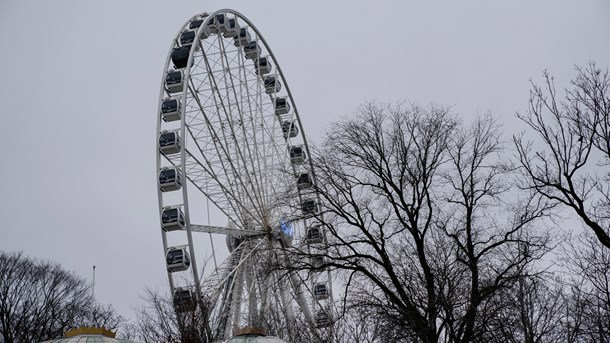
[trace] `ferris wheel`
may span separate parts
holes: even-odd
[[[211,340],[227,339],[244,327],[263,327],[275,334],[290,335],[289,328],[297,318],[310,325],[315,336],[331,327],[332,287],[330,271],[319,267],[313,274],[304,275],[289,269],[294,258],[289,252],[291,246],[299,246],[303,252],[322,248],[326,239],[322,228],[312,218],[320,209],[320,199],[314,191],[315,176],[307,142],[294,100],[278,63],[264,38],[249,20],[236,11],[225,9],[194,16],[187,21],[172,41],[164,69],[159,99],[157,149],[158,196],[161,231],[170,287],[176,313],[190,313],[198,307],[206,311],[207,325],[205,335]],[[319,256],[312,256],[311,265],[324,265]]]

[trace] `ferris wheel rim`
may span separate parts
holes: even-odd
[[[207,16],[197,31],[197,36],[209,23],[216,15],[229,13],[234,15],[247,24],[255,33],[257,39],[261,41],[268,54],[272,59],[278,74],[283,83],[294,112],[294,116],[301,130],[303,145],[308,156],[310,151],[308,142],[304,131],[299,113],[294,99],[280,65],[269,45],[263,36],[253,23],[240,13],[230,9],[222,9],[212,13]],[[191,268],[194,274],[195,285],[198,294],[201,294],[201,286],[204,281],[203,277],[197,275],[196,259],[192,237],[193,225],[190,214],[188,189],[191,185],[185,180],[182,189],[183,201],[181,205],[184,209],[186,231],[188,236],[189,248],[192,258],[192,264]],[[171,59],[172,49],[179,45],[178,42],[180,35],[188,26],[191,22],[200,16],[199,14],[189,18],[177,33],[170,47],[166,60],[164,71],[171,70]],[[184,77],[187,81],[184,83],[182,94],[178,97],[182,98],[182,103],[186,104],[187,96],[188,81],[193,65],[195,49],[190,50]],[[157,125],[157,133],[161,132],[162,127],[161,112],[161,106],[165,94],[164,73],[162,77],[158,108],[159,118]],[[181,110],[181,131],[185,136],[188,125],[186,123],[186,105]],[[180,150],[180,166],[185,167],[187,164],[186,155],[187,153],[185,145]],[[163,208],[163,195],[158,181],[158,189],[159,211],[161,212]],[[162,154],[157,147],[157,170],[161,169]],[[162,231],[164,252],[169,248],[167,240],[166,233]],[[168,277],[170,281],[170,288],[173,292],[175,288],[171,274],[168,270]],[[311,160],[309,158],[308,162],[312,175],[315,180],[315,174]],[[196,39],[194,45],[203,43]],[[222,34],[218,32],[218,37]],[[203,50],[203,46],[199,47]]]

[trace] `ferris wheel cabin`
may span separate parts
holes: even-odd
[[[181,106],[180,102],[176,99],[172,98],[166,98],[162,103],[161,109],[162,119],[166,122],[176,121],[181,119]]]
[[[306,242],[310,244],[316,244],[323,243],[324,237],[324,233],[323,229],[319,226],[315,226],[307,229],[306,238]]]
[[[161,220],[161,225],[163,230],[167,232],[172,231],[181,230],[185,225],[185,217],[180,207],[166,207],[162,209]]]
[[[165,167],[160,170],[159,175],[159,182],[161,191],[165,192],[170,191],[178,190],[182,187],[182,182],[181,175],[177,167]]]
[[[165,155],[175,154],[180,152],[181,148],[181,142],[180,137],[177,131],[162,131],[159,137],[159,148],[161,152]]]
[[[182,288],[178,288],[174,291],[173,298],[173,302],[175,311],[179,313],[188,312],[194,311],[196,302],[195,303],[194,295],[190,289]]]
[[[280,98],[275,98],[275,114],[278,115],[287,114],[290,110],[290,105],[287,97],[278,97]]]
[[[297,179],[297,187],[299,190],[311,188],[313,185],[312,179],[309,173],[300,173]]]
[[[294,121],[286,121],[282,122],[282,127],[283,137],[286,139],[290,137],[295,137],[298,135],[299,131]]]
[[[323,256],[312,256],[310,259],[311,265],[314,270],[320,272],[326,270],[327,266],[325,265],[326,261]]]
[[[313,292],[314,296],[317,300],[320,300],[327,299],[329,296],[328,288],[326,283],[316,283],[313,288]]]
[[[228,30],[224,35],[225,38],[229,38],[236,37],[239,33],[240,29],[239,25],[236,20],[237,19],[232,18],[228,20]]]
[[[206,12],[205,14],[196,19],[192,20],[189,26],[189,30],[191,30],[196,33],[197,28],[198,30],[207,17],[208,15]],[[205,27],[201,29],[200,37],[201,39],[205,39],[209,37],[212,33],[209,26]]]
[[[182,46],[177,48],[176,48],[172,51],[171,58],[175,68],[180,69],[187,67],[190,50],[190,46]]]
[[[319,211],[319,206],[316,200],[314,199],[303,199],[302,203],[301,204],[301,209],[304,214],[317,214]]]
[[[267,94],[276,93],[280,91],[281,89],[281,83],[280,83],[275,76],[271,75],[265,77],[264,82],[265,91]]]
[[[166,256],[166,260],[167,270],[170,272],[176,272],[183,271],[187,270],[190,266],[190,257],[186,250],[186,248],[182,247],[172,247],[167,250]]]
[[[166,76],[165,83],[167,89],[170,93],[174,93],[181,92],[183,88],[184,84],[184,79],[182,71],[170,70],[168,72]]]
[[[238,237],[231,235],[227,235],[226,238],[226,242],[229,252],[233,252],[242,242],[244,240],[240,237]]]
[[[204,12],[195,19],[191,21],[191,22],[189,25],[189,29],[194,30],[192,29],[197,29],[202,25],[204,21],[209,15],[207,12]]]
[[[193,30],[186,30],[181,33],[179,38],[180,44],[182,47],[186,47],[190,48],[193,44],[196,37],[196,32]]]
[[[198,18],[196,19],[191,21],[190,26],[189,24],[189,29],[193,30],[197,29],[203,24],[204,18]]]
[[[237,46],[243,46],[248,44],[251,40],[251,36],[249,32],[246,27],[241,27],[243,28],[240,28],[238,33],[234,39],[234,45]]]
[[[249,59],[254,60],[258,59],[261,54],[261,48],[257,43],[256,41],[251,41],[251,42],[245,45],[244,48],[244,52],[245,56]]]
[[[318,328],[323,327],[327,327],[331,325],[330,317],[326,311],[322,309],[317,312],[315,316],[315,323]]]
[[[272,69],[272,65],[268,57],[261,57],[255,60],[256,71],[255,69],[255,72],[259,75],[264,75],[270,73]]]
[[[294,146],[290,147],[289,152],[290,158],[292,163],[299,164],[304,163],[306,159],[306,154],[305,150],[302,145],[297,145],[299,146]]]
[[[167,98],[162,102],[161,111],[162,119],[166,122],[176,121],[181,119],[181,106],[180,102],[176,99],[172,98]]]
[[[215,17],[211,18],[209,22],[208,21],[208,26],[213,33],[227,33],[230,29],[229,25],[229,21],[225,14],[217,14]]]

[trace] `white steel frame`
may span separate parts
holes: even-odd
[[[299,308],[306,321],[314,326],[315,312],[322,308],[331,314],[332,306],[332,284],[329,271],[317,274],[306,282],[298,273],[291,273],[289,282],[267,266],[285,266],[290,263],[290,257],[278,236],[278,221],[287,216],[294,226],[295,244],[305,245],[306,229],[310,223],[300,212],[300,203],[308,190],[297,191],[296,178],[301,172],[309,172],[315,183],[315,175],[311,161],[297,165],[291,163],[288,151],[291,146],[302,145],[309,157],[309,148],[294,99],[275,56],[262,36],[252,23],[237,11],[223,9],[210,14],[197,30],[197,37],[193,43],[184,73],[184,86],[182,92],[171,94],[181,102],[181,122],[163,122],[161,114],[161,103],[170,95],[165,86],[165,75],[173,66],[170,52],[179,45],[179,36],[199,15],[194,16],[183,25],[170,46],[164,69],[159,97],[157,135],[165,130],[177,130],[182,140],[180,153],[165,156],[157,148],[156,171],[165,166],[174,166],[180,169],[183,178],[181,191],[181,204],[171,203],[167,193],[162,192],[157,184],[160,215],[165,206],[182,205],[186,223],[183,230],[168,232],[161,230],[164,256],[169,246],[169,236],[173,235],[186,241],[192,265],[186,272],[167,273],[172,294],[177,287],[193,286],[199,304],[212,307],[212,339],[230,338],[238,327],[257,325],[266,311],[283,310],[286,325],[290,325],[291,318]],[[234,46],[232,37],[226,38],[220,33],[215,33],[204,39],[199,38],[211,19],[219,14],[235,19],[241,27],[247,26],[253,39],[262,49],[261,56],[269,56],[273,64],[273,70],[264,76],[257,76],[254,62],[243,55],[243,46]],[[202,197],[227,216],[231,224],[226,227],[191,223],[191,210],[188,197]],[[193,232],[209,233],[215,270],[207,273],[198,268]],[[212,240],[212,234],[222,234],[242,237],[242,244],[235,248],[223,262],[219,262]],[[262,80],[266,75],[273,75],[282,83],[282,89],[271,96],[266,93]],[[275,115],[273,97],[287,97],[292,108],[287,114]],[[293,120],[300,130],[297,137],[284,138],[281,126],[283,120]],[[330,291],[330,298],[316,300],[312,293],[314,283],[326,282]],[[179,273],[192,273],[192,279],[188,281],[190,277]]]

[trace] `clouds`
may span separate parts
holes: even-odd
[[[547,68],[557,77],[559,87],[575,75],[573,67],[593,59],[606,68],[610,59],[610,47],[605,43],[610,33],[610,3],[602,0],[576,4],[570,1],[456,2],[419,3],[398,1],[366,2],[243,2],[231,1],[183,2],[108,1],[100,2],[64,1],[5,1],[0,4],[0,63],[3,67],[0,95],[3,139],[0,150],[3,159],[0,175],[3,181],[0,214],[3,219],[0,250],[23,250],[27,255],[55,260],[87,277],[93,264],[97,264],[96,294],[101,301],[114,304],[124,315],[131,316],[130,307],[138,303],[137,296],[146,285],[166,287],[155,187],[155,127],[158,91],[164,62],[172,39],[184,21],[199,12],[231,7],[248,17],[265,37],[280,62],[298,106],[308,137],[319,142],[323,131],[333,119],[349,114],[365,99],[393,100],[403,98],[422,103],[435,102],[452,105],[466,117],[478,110],[492,110],[511,121],[513,112],[526,107],[529,78],[537,79],[542,69]]]

